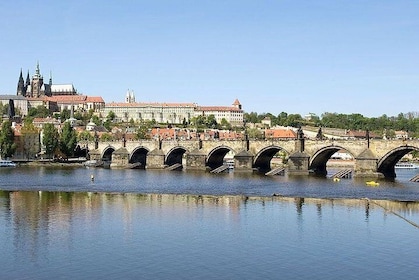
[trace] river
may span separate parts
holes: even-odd
[[[246,279],[384,279],[415,278],[418,274],[419,245],[417,241],[419,234],[419,184],[409,181],[419,170],[399,170],[395,180],[380,180],[380,187],[365,186],[365,179],[343,179],[339,182],[324,178],[276,176],[272,177],[244,174],[218,174],[140,170],[120,170],[53,167],[19,167],[11,169],[0,169],[0,238],[1,262],[0,279]]]

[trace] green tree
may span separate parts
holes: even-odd
[[[248,130],[247,128],[247,133],[249,138],[252,139],[262,139],[263,137],[263,132],[260,130],[256,128],[249,128]]]
[[[91,118],[91,121],[94,123],[98,126],[102,124],[101,120],[100,119],[97,115],[93,115]]]
[[[114,112],[112,111],[110,111],[107,116],[107,118],[106,116],[107,120],[113,121],[114,120],[116,116]]]
[[[146,125],[140,125],[138,129],[136,129],[134,137],[137,140],[144,139],[148,139],[150,138],[149,131],[149,127]]]
[[[7,121],[3,122],[2,127],[0,133],[0,148],[1,156],[2,158],[6,158],[11,157],[14,153],[16,149],[16,145],[14,142],[14,134],[13,130],[11,126],[11,122],[10,121]]]
[[[101,141],[111,141],[113,140],[113,136],[111,134],[107,133],[103,133],[100,138]]]
[[[222,118],[221,123],[222,124],[220,124],[223,129],[231,129],[231,124],[224,118]]]
[[[287,118],[285,126],[288,126],[297,127],[303,124],[303,120],[300,114],[289,114]]]
[[[87,131],[81,131],[77,136],[77,140],[80,141],[92,141],[94,140],[94,136],[90,133]]]
[[[60,117],[62,122],[70,118],[71,112],[66,108],[64,108],[61,112]]]
[[[111,120],[107,119],[103,124],[103,125],[109,132],[111,129]]]
[[[209,128],[216,128],[217,126],[217,122],[215,116],[212,114],[208,116],[206,120],[206,126]]]
[[[75,130],[72,128],[69,122],[65,122],[64,126],[63,126],[60,138],[59,144],[61,152],[63,152],[66,156],[70,156],[73,155],[75,149],[77,144],[77,138]]]
[[[21,133],[23,141],[23,147],[24,155],[28,158],[34,158],[39,152],[39,130],[33,124],[33,123],[28,120],[25,120],[24,124],[21,129]]]
[[[50,116],[51,112],[44,106],[41,105],[34,108],[35,107],[29,108],[28,113],[28,117],[36,117],[45,118],[49,116]]]
[[[286,112],[282,112],[278,115],[277,120],[277,124],[280,125],[285,126],[286,120],[287,122],[288,114]]]
[[[259,118],[257,113],[256,112],[253,112],[249,113],[244,113],[244,120],[248,123],[256,123],[260,122],[260,118]]]
[[[47,155],[50,159],[58,147],[59,143],[59,135],[58,131],[54,126],[53,124],[49,123],[43,125],[43,135],[42,140],[43,144],[45,147],[45,151]]]
[[[136,129],[134,137],[136,140],[143,139],[149,139],[151,135],[150,135],[149,131],[156,125],[155,121],[142,121],[138,129]]]

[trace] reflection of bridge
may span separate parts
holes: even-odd
[[[394,165],[406,154],[413,151],[419,151],[419,140],[317,140],[295,139],[293,140],[227,140],[223,141],[215,140],[205,140],[201,141],[193,140],[150,140],[88,143],[88,148],[94,147],[97,149],[89,150],[90,159],[110,162],[112,168],[123,168],[131,164],[136,163],[147,169],[160,169],[177,164],[182,164],[183,168],[191,170],[201,170],[214,169],[222,165],[225,156],[229,151],[234,154],[235,171],[249,171],[258,170],[263,172],[271,170],[271,159],[281,150],[288,158],[288,173],[293,174],[308,174],[312,172],[322,175],[326,175],[326,163],[334,153],[342,149],[351,154],[355,159],[355,176],[378,176],[395,177]]]

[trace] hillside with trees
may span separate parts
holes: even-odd
[[[419,112],[412,112],[404,114],[400,113],[399,115],[390,117],[385,114],[379,117],[375,117],[369,118],[357,113],[351,114],[330,113],[328,112],[322,114],[321,117],[316,116],[312,116],[308,119],[303,118],[300,114],[290,114],[283,112],[277,116],[267,113],[258,114],[254,112],[244,114],[246,123],[260,123],[264,118],[269,117],[273,126],[289,126],[293,127],[308,126],[335,128],[353,130],[367,130],[375,132],[375,134],[380,135],[386,134],[387,136],[391,136],[396,131],[404,131],[408,132],[410,138],[419,138]]]

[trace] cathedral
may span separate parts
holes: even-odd
[[[18,82],[17,91],[17,95],[26,97],[31,98],[37,98],[45,96],[68,95],[77,95],[77,91],[72,84],[53,84],[51,75],[48,83],[44,83],[43,77],[40,73],[39,63],[37,64],[35,73],[30,80],[29,70],[25,81],[22,74],[22,69],[20,72],[20,76]]]

